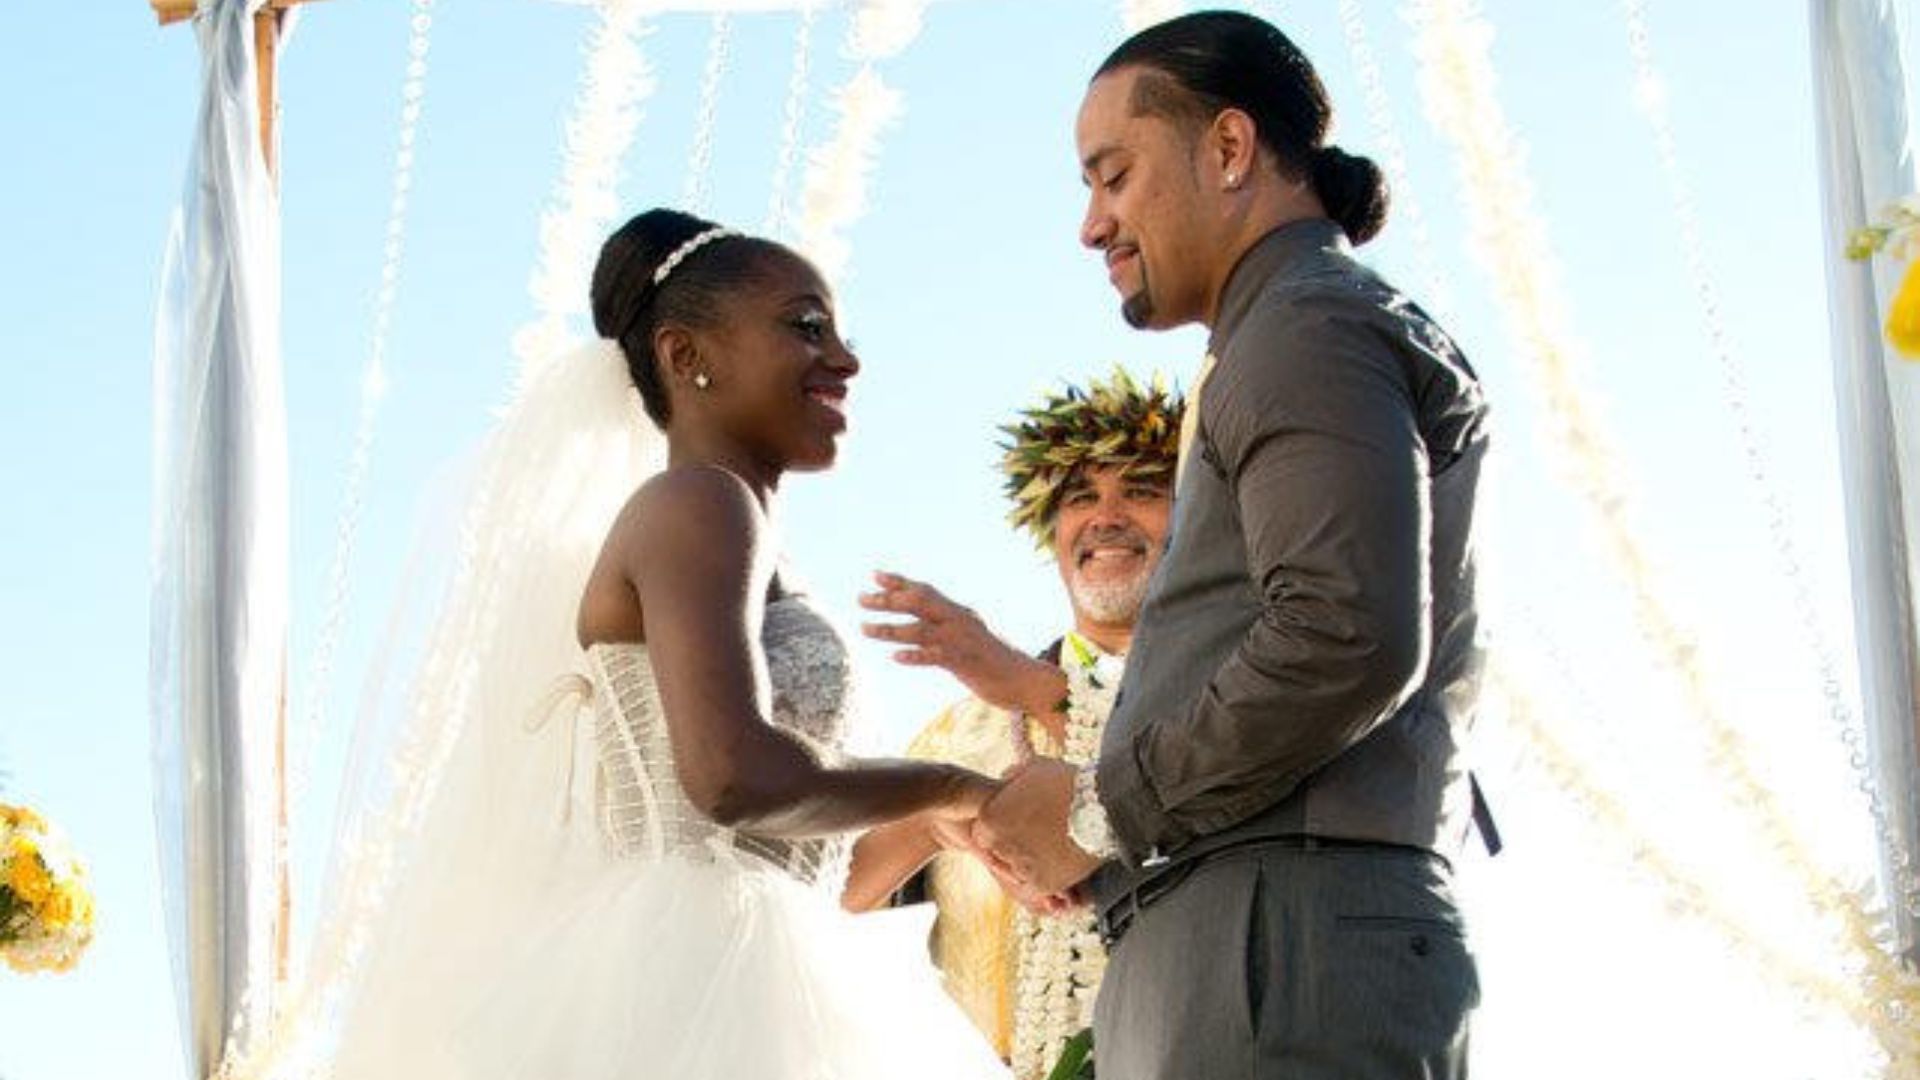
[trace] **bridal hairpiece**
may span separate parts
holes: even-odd
[[[710,243],[723,238],[739,235],[736,231],[725,227],[716,226],[696,234],[682,243],[667,256],[653,273],[651,281],[654,287],[658,288],[682,262],[697,250]]]

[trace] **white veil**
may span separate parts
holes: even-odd
[[[588,573],[615,516],[635,487],[664,465],[665,439],[643,414],[618,344],[600,339],[536,368],[526,377],[485,444],[459,516],[455,550],[423,553],[431,562],[414,570],[445,573],[446,581],[416,653],[382,656],[381,663],[413,674],[395,685],[395,708],[376,703],[364,708],[355,736],[320,924],[298,982],[260,1056],[234,1072],[261,1077],[425,1078],[443,1075],[445,1048],[431,1034],[449,1028],[448,999],[484,976],[489,960],[526,932],[528,919],[592,867],[597,849],[590,802],[594,773],[590,738],[576,736],[574,711],[559,700],[583,689],[581,651],[575,640],[575,615]],[[397,651],[406,635],[389,628],[389,645]]]

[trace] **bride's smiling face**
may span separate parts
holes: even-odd
[[[698,350],[710,356],[709,385],[698,393],[704,417],[764,461],[783,469],[816,470],[830,467],[837,457],[839,440],[848,428],[847,408],[849,384],[861,367],[837,326],[831,292],[811,263],[785,252],[768,255],[754,281],[728,291],[714,324],[698,333]]]

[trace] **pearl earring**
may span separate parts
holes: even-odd
[[[711,386],[711,380],[705,372],[695,373],[693,380],[695,387],[701,390],[706,390]]]
[[[1237,189],[1239,182],[1239,177],[1237,173],[1230,173],[1225,176],[1226,185],[1230,190]]]

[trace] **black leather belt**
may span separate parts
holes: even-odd
[[[1205,861],[1204,857],[1173,865],[1163,872],[1140,883],[1120,896],[1114,903],[1095,913],[1095,928],[1104,946],[1110,953],[1137,915],[1185,880],[1196,867]]]
[[[1139,914],[1180,885],[1197,868],[1222,856],[1256,848],[1274,848],[1303,851],[1324,850],[1368,850],[1419,854],[1445,864],[1444,858],[1422,848],[1372,841],[1329,838],[1306,835],[1288,835],[1250,838],[1226,845],[1172,865],[1163,872],[1142,881],[1095,914],[1095,928],[1104,946],[1111,952]]]

